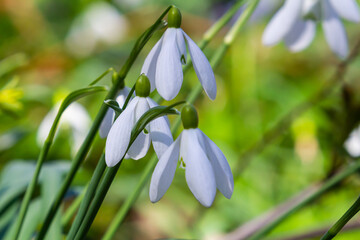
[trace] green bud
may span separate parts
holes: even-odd
[[[149,79],[148,78],[145,74],[141,74],[137,80],[136,83],[135,88],[135,92],[136,96],[143,97],[148,97],[150,93],[150,88],[151,88]]]
[[[173,6],[169,11],[168,16],[168,27],[171,28],[180,28],[182,19],[181,13],[179,9],[177,7]]]
[[[181,117],[184,129],[197,128],[198,126],[198,115],[196,110],[193,105],[187,104],[182,108],[181,113]]]

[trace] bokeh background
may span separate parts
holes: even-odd
[[[360,120],[360,67],[360,60],[354,60],[346,71],[344,79],[332,79],[340,60],[329,50],[320,27],[312,46],[299,53],[291,53],[281,44],[271,48],[262,46],[261,37],[266,24],[276,9],[266,7],[259,12],[239,35],[215,71],[219,94],[214,102],[203,94],[196,102],[200,120],[199,127],[221,148],[231,165],[235,180],[235,188],[231,200],[218,193],[213,206],[207,209],[200,205],[188,189],[182,168],[177,170],[174,181],[162,200],[155,204],[151,203],[148,196],[148,183],[114,239],[152,239],[169,238],[192,239],[227,239],[237,228],[296,196],[300,198],[344,167],[356,161],[356,153],[348,153],[343,144]],[[161,13],[170,3],[179,6],[183,16],[182,28],[196,41],[201,40],[202,34],[234,3],[230,1],[210,1],[126,0],[100,1],[0,0],[0,7],[0,127],[0,204],[4,203],[8,196],[17,196],[0,214],[0,239],[7,239],[12,228],[26,184],[31,177],[40,150],[42,135],[38,130],[43,120],[70,91],[86,86],[110,67],[119,70],[126,59],[136,39]],[[31,206],[26,223],[38,229],[55,194],[69,168],[74,152],[103,101],[105,94],[100,93],[80,100],[77,106],[64,121],[52,148]],[[306,207],[298,211],[270,234],[268,239],[291,239],[295,236],[329,227],[346,211],[359,195],[360,181],[358,172],[347,179]],[[88,234],[88,239],[101,239],[115,214],[138,181],[151,153],[139,161],[125,160]],[[55,222],[60,226],[62,214],[90,179],[106,141],[97,137],[67,196]],[[161,30],[146,45],[126,79],[126,85],[131,87],[139,74],[144,59],[161,35]],[[174,101],[183,100],[198,80],[192,68],[185,76],[182,90]],[[348,33],[350,49],[360,40],[359,24],[344,22]],[[352,231],[344,231],[337,239],[360,239],[360,220],[355,217]],[[204,52],[210,58],[220,44],[230,24],[212,40]],[[271,135],[278,136],[272,141],[262,136],[286,115],[288,120]],[[30,239],[34,234],[30,232],[22,232],[22,239]],[[62,239],[61,232],[54,231],[51,239]],[[109,74],[100,84],[111,85],[111,79]],[[304,102],[308,103],[305,111],[296,107]],[[63,229],[65,233],[70,228],[68,223]],[[72,123],[81,120],[80,125]]]

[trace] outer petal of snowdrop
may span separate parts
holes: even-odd
[[[186,145],[186,147],[181,149],[186,150],[186,154],[180,153],[183,157],[183,159],[186,165],[185,174],[187,183],[191,191],[200,203],[206,207],[210,207],[214,200],[216,192],[216,185],[214,173],[210,162],[200,144],[195,129],[187,129],[182,132],[181,144],[182,146]]]
[[[178,48],[176,46],[177,39],[176,38],[176,28],[170,28],[165,31],[162,47],[158,59],[156,66],[156,70],[155,79],[156,86],[159,93],[165,100],[170,100],[176,97],[180,90],[182,83],[183,77],[182,66],[180,60],[180,56]]]
[[[344,146],[348,153],[353,157],[359,157],[360,155],[360,132],[359,128],[357,128],[351,132],[350,135],[346,141],[345,140]]]
[[[151,87],[150,92],[154,91],[155,87],[155,77],[157,60],[160,53],[163,40],[163,36],[155,45],[150,52],[146,58],[141,70],[141,74],[143,73],[148,77],[150,81]]]
[[[348,52],[348,47],[347,36],[343,25],[341,21],[330,5],[327,1],[323,1],[323,18],[322,25],[324,30],[325,36],[330,47],[339,57],[344,58],[347,56]]]
[[[284,39],[286,44],[291,51],[297,52],[302,50],[309,46],[309,45],[313,40],[315,35],[316,29],[316,24],[312,21],[309,20],[307,21],[298,20],[295,24],[294,26]]]
[[[141,132],[133,143],[129,149],[127,153],[129,157],[135,160],[137,160],[144,157],[147,153],[150,146],[150,136],[148,133],[146,134],[143,132]],[[146,99],[147,98],[139,97],[134,97],[139,99],[135,110],[135,119],[134,123],[139,120],[142,115],[147,111],[149,110],[149,105]]]
[[[207,95],[208,95],[210,99],[214,100],[216,97],[217,90],[215,78],[213,71],[209,62],[204,54],[201,50],[196,44],[186,33],[181,30],[183,33],[187,41],[190,54],[196,74],[200,81]]]
[[[232,173],[229,165],[226,158],[222,152],[213,141],[208,138],[200,129],[196,129],[198,138],[200,143],[202,143],[204,149],[210,161],[215,175],[217,188],[221,191],[225,197],[230,199],[232,195],[234,187],[234,182]]]
[[[153,146],[154,149],[159,159],[160,159],[162,155],[173,142],[173,138],[171,133],[169,124],[167,116],[163,116],[156,119],[150,122],[150,135]],[[151,99],[152,98],[147,98],[150,108],[156,107],[157,106],[156,102]]]
[[[339,15],[345,19],[350,20],[348,21],[359,22],[360,20],[360,18],[359,7],[355,0],[340,0],[342,1],[336,0],[329,0],[331,4],[337,13]]]
[[[297,18],[300,16],[302,4],[302,1],[298,0],[287,0],[284,5],[274,16],[266,28],[263,36],[262,41],[264,45],[274,45],[281,41],[287,34],[293,26]]]
[[[172,143],[159,160],[155,168],[151,179],[149,195],[152,202],[156,202],[160,200],[167,190],[171,184],[175,174],[176,169],[179,156],[179,146],[181,138],[181,134],[174,143]]]
[[[124,156],[129,144],[131,133],[135,119],[135,109],[138,102],[139,98],[135,97],[129,104],[119,117],[117,118],[109,132],[108,137],[106,142],[105,155],[105,159],[107,166],[112,167],[116,165]]]
[[[187,59],[187,55],[186,46],[182,29],[178,28],[179,29],[176,29],[177,46],[178,46],[181,59],[182,64],[186,64]]]

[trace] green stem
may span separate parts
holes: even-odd
[[[88,209],[95,194],[95,192],[106,168],[105,159],[105,154],[103,153],[95,169],[95,171],[90,181],[88,190],[86,188],[86,193],[84,198],[82,202],[81,203],[79,210],[73,223],[68,234],[67,239],[73,239],[76,234],[77,229],[78,229],[81,224],[84,217]]]
[[[68,225],[72,218],[75,214],[79,207],[84,197],[88,187],[88,185],[86,185],[82,190],[81,192],[71,204],[66,210],[63,215],[62,220],[62,226],[64,227]]]
[[[255,240],[262,239],[275,228],[286,219],[299,210],[316,199],[329,190],[339,183],[347,177],[360,170],[360,162],[358,162],[336,175],[330,179],[316,192],[295,206],[285,213],[279,216],[276,220],[272,222],[261,230],[248,239],[250,240]]]
[[[15,232],[14,238],[17,239],[19,236],[26,214],[32,197],[36,187],[42,166],[47,157],[49,150],[51,146],[61,117],[63,113],[70,104],[74,101],[84,96],[101,91],[107,90],[103,87],[97,86],[92,86],[94,87],[89,87],[74,91],[67,96],[63,101],[57,113],[48,135],[45,141],[38,158],[37,163],[34,174],[29,185],[26,190],[24,198],[21,204],[19,216],[16,223]]]
[[[123,222],[128,212],[134,203],[137,199],[145,185],[149,180],[151,176],[152,172],[156,165],[157,161],[157,156],[154,154],[149,161],[141,176],[139,181],[133,192],[129,195],[125,202],[119,210],[112,221],[103,238],[103,240],[111,240],[113,237],[116,231]],[[227,35],[227,41],[222,44],[214,54],[210,62],[212,68],[216,68],[221,61],[230,46],[233,42],[235,38],[235,33],[237,33],[241,30],[236,28],[242,28],[249,18],[260,0],[255,0],[251,5],[241,16],[229,32],[231,36]],[[209,40],[211,40],[214,36],[228,21],[237,11],[240,7],[244,1],[238,1],[230,10],[232,15],[228,14],[223,15],[225,16],[219,20],[222,24],[215,23],[213,27],[205,33],[205,39],[199,44],[201,49],[205,48]],[[187,102],[193,104],[202,92],[202,87],[199,82],[187,97]],[[172,125],[172,132],[174,135],[180,126],[181,122],[181,118],[179,116]],[[213,35],[209,35],[210,32]]]
[[[348,221],[356,215],[360,210],[360,197],[358,197],[358,198],[353,204],[339,220],[325,233],[321,239],[322,240],[328,240],[332,239],[338,234]]]
[[[61,203],[64,196],[71,184],[82,162],[85,158],[88,152],[97,133],[99,127],[106,113],[108,106],[103,103],[98,113],[88,134],[76,156],[72,163],[70,170],[48,213],[41,229],[37,238],[39,240],[44,238],[53,218],[55,215]],[[157,21],[147,30],[140,36],[131,52],[129,57],[119,72],[118,77],[105,98],[105,100],[114,98],[118,90],[123,84],[124,80],[137,57],[144,46],[151,37],[156,30],[162,25],[162,19],[167,13],[171,7],[170,5],[163,13]]]

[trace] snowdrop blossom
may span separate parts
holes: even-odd
[[[227,198],[231,198],[234,186],[233,176],[228,163],[224,155],[221,151],[201,130],[197,128],[198,124],[198,119],[196,110],[190,105],[186,105],[182,110],[181,115],[184,129],[175,142],[171,144],[161,157],[153,173],[150,185],[150,199],[153,203],[159,201],[165,193],[173,180],[179,157],[185,168],[185,174],[187,183],[191,191],[198,201],[206,207],[210,207],[214,200],[217,188]]]
[[[325,37],[332,51],[340,57],[345,58],[348,53],[348,44],[346,31],[341,21],[340,17],[353,22],[360,22],[360,17],[359,8],[355,0],[287,0],[281,9],[273,17],[265,30],[262,41],[266,45],[274,45],[284,40],[288,48],[292,51],[296,52],[305,49],[312,41],[315,35],[317,22],[321,22],[324,31]]]
[[[129,145],[132,128],[142,115],[151,108],[158,106],[157,103],[148,97],[150,92],[150,84],[149,80],[145,75],[141,75],[137,81],[135,89],[136,97],[132,99],[128,105],[115,121],[110,130],[107,138],[105,152],[105,158],[107,166],[112,167],[121,161],[123,157],[127,159],[130,158],[137,160],[144,157],[148,151],[151,141],[158,158],[162,155],[168,147],[173,141],[169,125],[168,119],[166,116],[160,117],[150,122],[145,131],[141,132],[126,153],[126,151]]]
[[[187,60],[186,42],[192,61],[196,73],[207,95],[213,100],[215,99],[217,90],[216,83],[213,71],[205,55],[191,38],[180,28],[181,22],[181,13],[176,7],[172,7],[168,14],[168,28],[160,40],[156,44],[150,52],[146,59],[142,68],[141,72],[147,75],[151,84],[151,92],[156,88],[159,94],[166,100],[170,100],[176,97],[180,90],[182,84],[183,78],[182,64],[185,64]]]
[[[108,134],[113,123],[115,117],[115,113],[113,109],[109,108],[107,111],[105,116],[100,126],[99,130],[99,134],[101,138],[106,138]],[[116,98],[116,102],[118,103],[120,108],[122,108],[130,91],[130,88],[126,87],[123,87],[118,93]]]
[[[360,128],[355,128],[350,134],[347,140],[345,141],[344,146],[344,147],[347,151],[352,157],[359,157],[360,155]]]
[[[72,138],[72,145],[71,143],[72,151],[73,156],[80,147],[86,136],[90,128],[91,119],[86,110],[81,104],[75,102],[70,104],[63,113],[61,117],[58,129],[60,131],[64,129],[69,128],[71,132]],[[38,130],[37,135],[37,142],[39,146],[42,146],[46,139],[50,130],[59,108],[61,104],[57,104],[45,117],[41,123]],[[57,130],[56,134],[59,132]]]

